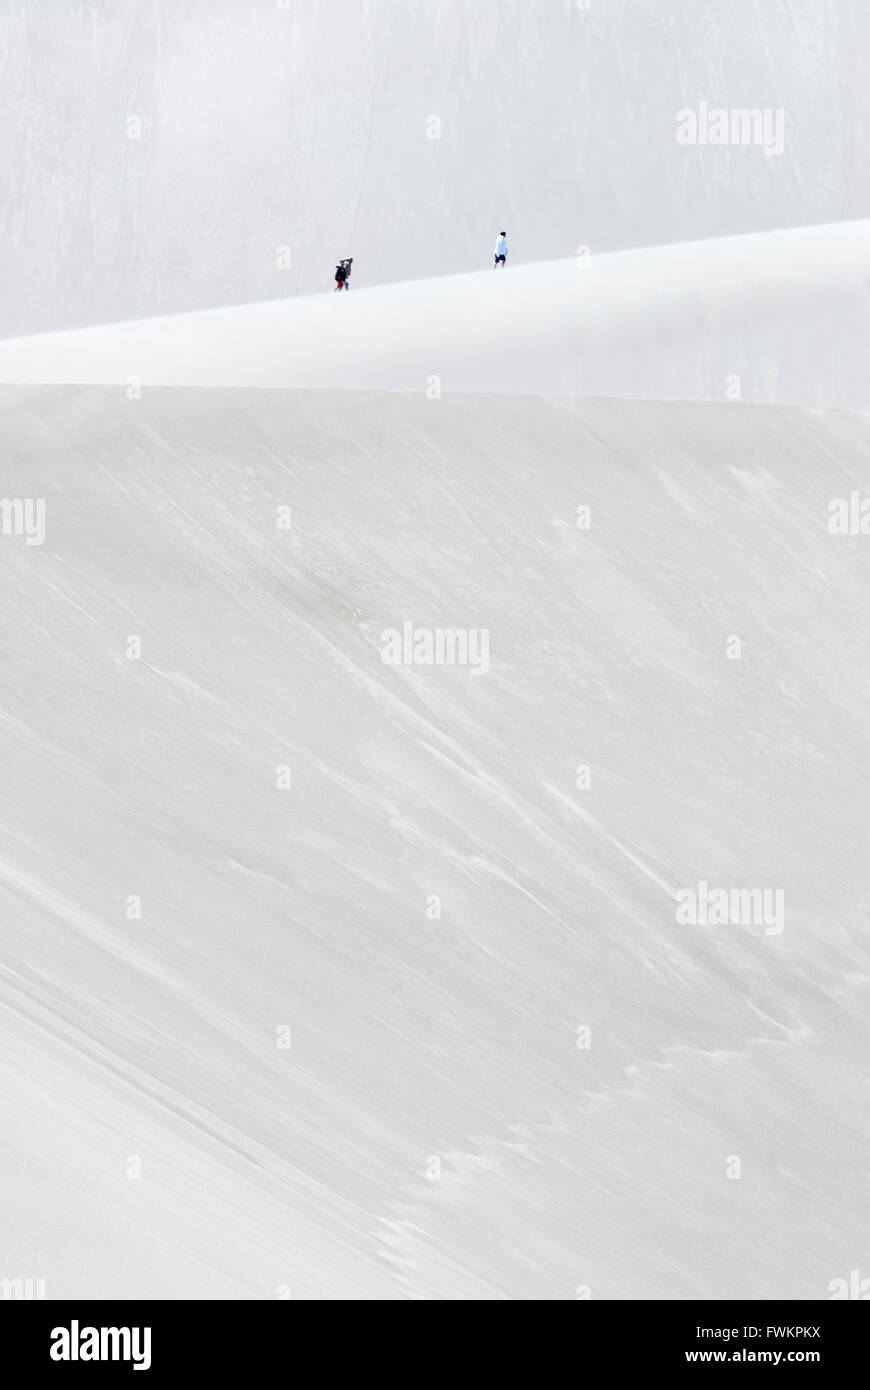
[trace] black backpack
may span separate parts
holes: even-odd
[[[336,273],[335,278],[337,282],[342,283],[346,280],[347,272],[345,265],[338,265],[336,268]]]

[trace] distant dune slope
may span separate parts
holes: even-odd
[[[442,392],[497,392],[756,402],[870,409],[870,223],[852,223],[563,261],[337,294],[0,342],[0,381],[119,383],[135,395],[141,385],[281,386],[415,391],[435,399]]]

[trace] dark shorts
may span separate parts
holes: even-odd
[[[495,264],[498,265],[499,263],[504,264],[506,263],[506,255],[501,255],[496,257],[495,258]]]

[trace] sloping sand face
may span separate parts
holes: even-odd
[[[870,423],[859,416],[743,406],[307,391],[48,387],[2,390],[3,468],[0,850],[3,1277],[46,1278],[49,1297],[577,1297],[817,1298],[861,1263],[854,1218],[865,1202],[866,1132],[859,1081],[867,988],[868,536],[860,534]]]

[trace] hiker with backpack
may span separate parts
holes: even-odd
[[[345,258],[338,263],[336,267],[335,278],[336,283],[335,288],[338,291],[343,290],[349,290],[349,286],[348,282],[350,277],[353,258]]]

